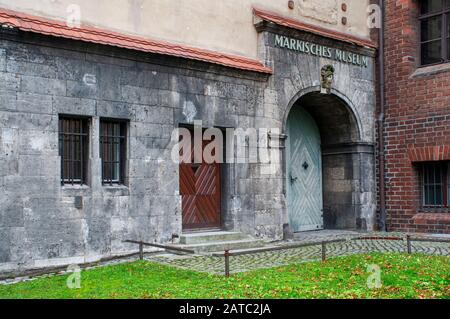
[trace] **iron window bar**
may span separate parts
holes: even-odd
[[[111,185],[124,184],[125,151],[126,152],[125,146],[126,136],[126,122],[110,120],[101,120],[100,125],[100,156],[102,160],[102,181],[103,185]]]
[[[81,185],[85,183],[87,153],[88,137],[88,119],[67,117],[63,116],[59,120],[59,140],[61,163],[61,184],[64,185],[71,184],[72,186],[76,184]]]
[[[446,162],[440,162],[436,163],[426,163],[422,165],[422,187],[421,185],[422,193],[422,207],[425,209],[447,209],[449,206],[449,196],[450,187],[449,182],[450,178],[449,164]]]

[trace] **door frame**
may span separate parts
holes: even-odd
[[[302,227],[298,230],[294,230],[291,225],[290,214],[291,207],[290,200],[292,195],[291,192],[292,187],[291,184],[291,168],[290,164],[291,156],[291,137],[290,130],[292,123],[289,122],[291,112],[295,109],[291,107],[287,115],[285,125],[286,138],[285,143],[285,157],[284,164],[285,168],[284,170],[285,178],[286,210],[289,227],[292,233],[297,233],[310,231],[321,230],[325,229],[324,225],[320,228]],[[320,175],[319,173],[320,180],[319,182],[321,186],[321,212],[322,220],[324,221],[324,214],[323,181],[323,168],[322,149],[320,144],[320,154],[319,158],[320,162]],[[311,118],[315,123],[317,125],[314,118],[304,109],[302,110],[308,113]],[[297,107],[302,108],[299,104]],[[319,135],[320,137],[320,130]]]
[[[223,208],[223,191],[224,187],[223,180],[225,166],[221,163],[216,163],[218,171],[218,180],[219,178],[218,184],[220,189],[218,196],[219,197],[218,202],[219,202],[218,209],[218,217],[219,221],[217,226],[208,226],[196,228],[185,228],[183,222],[183,207],[181,207],[181,227],[182,233],[188,233],[209,232],[218,231],[223,229],[223,222],[224,218],[223,213],[224,209]],[[192,124],[179,123],[177,128],[183,128],[187,129],[193,133],[194,131],[194,125]],[[223,143],[223,154],[226,154],[226,143]],[[214,127],[222,130],[224,138],[226,136],[221,127]],[[202,134],[208,128],[202,127]],[[178,179],[180,182],[180,171],[179,173]],[[195,165],[194,163],[190,165]]]

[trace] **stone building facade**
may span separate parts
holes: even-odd
[[[193,126],[199,120],[203,128],[267,129],[267,135],[258,138],[277,155],[272,163],[223,163],[218,172],[220,179],[220,229],[241,232],[257,238],[274,240],[283,238],[297,231],[315,229],[375,229],[376,189],[374,148],[375,140],[375,67],[376,47],[369,39],[343,34],[300,22],[269,11],[254,9],[252,14],[257,37],[257,60],[183,47],[165,45],[87,28],[68,30],[53,20],[2,10],[0,16],[2,27],[0,34],[0,201],[0,272],[7,272],[96,261],[102,258],[132,253],[136,248],[122,241],[131,239],[167,243],[183,233],[184,198],[180,191],[180,165],[172,160],[174,129]],[[83,137],[71,139],[84,142],[83,181],[65,180],[64,121],[67,117],[84,126]],[[105,183],[104,143],[103,122],[120,123],[123,146],[121,150],[121,177],[117,183]]]
[[[398,1],[388,0],[386,4],[385,67],[386,77],[386,103],[384,135],[385,139],[386,201],[388,230],[395,231],[446,233],[450,232],[450,218],[448,202],[450,195],[448,168],[450,157],[450,60],[449,49],[443,50],[448,42],[449,19],[444,19],[445,15],[449,16],[450,3],[445,1],[420,1],[414,0]],[[425,43],[430,39],[435,47],[429,48]]]

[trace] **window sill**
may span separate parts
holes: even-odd
[[[86,185],[62,185],[62,189],[65,190],[83,190],[90,189],[90,187]]]
[[[435,65],[425,66],[417,68],[416,71],[409,77],[411,78],[431,76],[439,73],[446,72],[450,72],[450,62],[445,62],[447,63],[443,63]]]
[[[419,213],[428,214],[445,214],[450,213],[450,208],[442,207],[438,208],[421,208],[419,211]]]
[[[413,221],[417,224],[441,223],[443,222],[447,223],[450,222],[450,214],[448,210],[442,209],[438,212],[439,211],[428,212],[430,211],[424,212],[420,212],[417,214],[413,216]]]
[[[103,191],[108,193],[113,194],[117,196],[128,196],[129,194],[129,190],[128,186],[124,185],[103,185],[102,190],[103,188]]]
[[[64,195],[69,197],[76,196],[86,196],[90,190],[91,189],[90,186],[86,185],[62,185],[62,191],[64,194]]]

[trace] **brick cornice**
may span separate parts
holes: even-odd
[[[290,28],[314,34],[340,41],[356,45],[373,49],[377,49],[378,47],[377,43],[370,40],[328,29],[309,24],[302,22],[289,18],[281,16],[275,13],[256,8],[253,8],[254,16],[266,21],[270,22]]]
[[[408,148],[408,155],[411,162],[428,162],[439,161],[450,160],[450,145],[442,145],[438,146],[432,146],[416,148]]]
[[[412,219],[414,223],[421,224],[425,224],[429,223],[434,224],[432,223],[450,225],[450,214],[448,213],[419,213],[415,215],[414,215]]]

